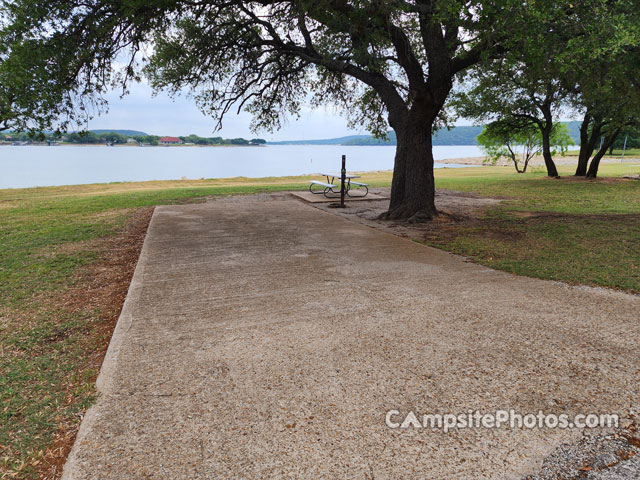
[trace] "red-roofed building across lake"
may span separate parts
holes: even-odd
[[[172,145],[181,144],[182,142],[181,138],[166,136],[168,137],[163,137],[158,140],[159,143],[163,145]]]

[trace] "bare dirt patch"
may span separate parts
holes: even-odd
[[[73,286],[52,299],[49,306],[53,305],[57,308],[71,313],[92,310],[96,312],[96,320],[84,334],[86,343],[85,350],[87,354],[83,359],[79,369],[97,372],[102,362],[126,295],[131,278],[136,265],[153,209],[149,207],[135,210],[120,231],[115,235],[105,238],[90,246],[99,252],[97,261],[83,268]],[[38,461],[39,477],[47,480],[59,478],[67,456],[73,444],[81,420],[80,416],[72,421],[61,421],[54,438],[49,447],[43,452]],[[88,379],[93,385],[95,381],[95,374]],[[67,244],[62,248],[70,248]],[[69,395],[73,395],[70,387]]]
[[[482,197],[472,193],[455,191],[444,189],[438,189],[436,193],[436,206],[441,214],[431,222],[414,224],[378,220],[378,216],[387,210],[389,205],[389,200],[381,200],[365,201],[348,203],[346,209],[336,209],[320,204],[314,206],[323,210],[339,214],[359,223],[389,231],[397,235],[409,238],[422,238],[424,234],[434,230],[453,233],[452,227],[463,225],[467,226],[479,224],[478,218],[484,214],[487,209],[500,203],[501,199]],[[389,188],[373,188],[369,191],[380,195],[387,196],[391,193]]]

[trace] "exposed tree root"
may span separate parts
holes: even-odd
[[[448,219],[455,222],[460,222],[464,221],[469,220],[469,216],[442,211],[438,211],[437,216],[443,219]]]
[[[378,220],[400,220],[409,223],[421,223],[430,221],[434,219],[434,217],[438,215],[438,212],[429,210],[422,209],[416,210],[416,209],[405,205],[384,212],[378,216]]]

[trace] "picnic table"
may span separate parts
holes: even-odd
[[[336,195],[340,195],[341,174],[327,173],[321,173],[322,176],[326,177],[326,182],[312,180],[310,182],[309,191],[314,194],[323,194],[328,198],[332,198]],[[360,178],[360,175],[350,174],[345,174],[345,194],[348,196],[353,198],[366,196],[368,193],[368,184],[353,181],[353,179]],[[364,189],[364,194],[351,195],[352,186],[359,190]],[[314,187],[322,187],[322,190],[313,190]]]

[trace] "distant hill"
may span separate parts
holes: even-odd
[[[387,140],[382,140],[375,138],[370,135],[354,135],[328,139],[267,142],[271,145],[341,145],[354,146],[397,145],[396,136],[394,131],[390,131],[387,136]],[[482,126],[456,126],[449,130],[443,129],[436,132],[433,137],[433,145],[437,146],[454,145],[477,145],[476,137],[482,132]],[[579,133],[580,121],[567,122],[567,126],[570,134],[577,146],[579,142]]]
[[[580,131],[579,133],[581,122],[579,121],[569,121],[571,122],[566,122],[567,128],[568,126],[569,133],[575,144],[575,145],[579,145],[580,141]]]
[[[347,136],[329,139],[301,140],[284,141],[280,141],[268,142],[268,144],[273,145],[343,145],[350,141],[359,140],[366,140],[372,137],[369,135],[350,135],[352,136]]]
[[[446,145],[477,145],[476,138],[483,129],[479,126],[457,126],[449,130],[445,129],[437,131],[433,136],[433,145],[439,146]],[[365,136],[362,138],[358,138],[347,141],[342,145],[397,145],[395,132],[389,131],[387,140],[383,140],[377,139],[371,136]]]
[[[144,132],[133,130],[111,129],[99,129],[95,130],[89,130],[92,132],[97,134],[108,133],[115,133],[126,136],[147,136],[148,134]]]
[[[286,141],[268,142],[271,145],[338,145],[357,146],[380,145],[397,145],[396,136],[394,131],[390,131],[387,136],[387,140],[382,140],[375,138],[370,135],[354,135],[328,139]],[[476,138],[481,131],[483,127],[467,126],[458,126],[451,129],[438,131],[433,138],[433,145],[477,145]]]

